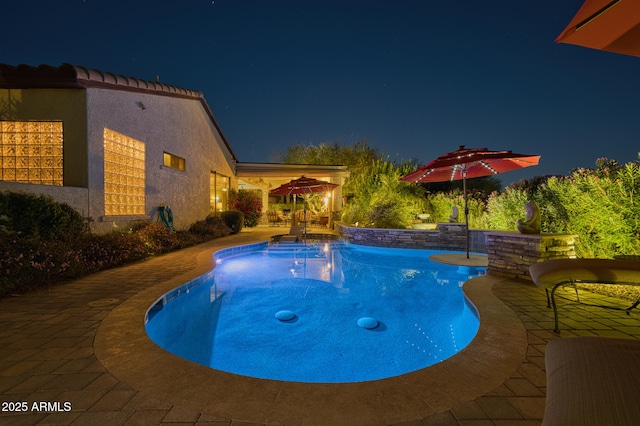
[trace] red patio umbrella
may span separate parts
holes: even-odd
[[[304,175],[299,178],[294,179],[287,183],[283,184],[276,188],[270,191],[270,194],[277,195],[295,195],[320,192],[327,192],[340,185],[312,178],[306,177]],[[295,223],[295,213],[296,197],[294,197],[294,225]],[[305,217],[306,215],[306,208],[305,210]],[[305,229],[306,227],[306,220],[305,222]]]
[[[540,155],[516,154],[509,150],[499,151],[490,151],[486,148],[467,148],[460,146],[457,150],[440,156],[429,163],[420,167],[414,172],[399,179],[403,181],[415,183],[442,182],[446,181],[463,180],[464,208],[466,229],[466,254],[469,259],[469,246],[468,213],[466,183],[466,179],[493,175],[531,166],[538,165]]]
[[[586,0],[563,32],[557,37],[556,42],[572,44],[595,49],[636,56],[640,56],[640,0]]]
[[[301,194],[317,192],[326,192],[338,186],[339,185],[313,178],[309,178],[304,176],[304,175],[297,179],[294,179],[287,183],[283,184],[276,188],[270,191],[271,194],[278,195]]]

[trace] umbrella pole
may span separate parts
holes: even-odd
[[[292,226],[296,226],[297,224],[297,217],[296,204],[296,200],[297,196],[294,194],[293,202],[292,221]]]
[[[470,256],[469,253],[469,221],[468,217],[469,213],[467,199],[466,176],[466,168],[463,172],[463,190],[465,206],[464,205],[465,223],[466,227],[465,228],[465,232],[466,256],[468,260]]]
[[[305,246],[306,246],[307,234],[307,225],[306,206],[306,197],[303,202],[303,212],[304,224],[304,228],[303,241]],[[306,267],[306,262],[305,265]]]

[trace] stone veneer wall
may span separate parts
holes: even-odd
[[[529,266],[533,263],[562,258],[575,258],[575,235],[557,234],[522,234],[517,231],[470,230],[469,237],[470,252],[487,253],[488,257],[487,274],[530,281]],[[439,223],[436,230],[394,229],[364,228],[352,227],[340,222],[334,222],[335,227],[338,233],[345,241],[356,244],[372,246],[403,248],[465,251],[465,224]]]
[[[487,274],[523,280],[532,281],[529,272],[529,266],[534,263],[548,260],[564,258],[575,258],[575,235],[557,234],[522,234],[516,231],[494,231],[486,233],[486,242],[488,261]]]
[[[349,226],[340,222],[335,222],[334,226],[339,235],[347,242],[363,245],[385,247],[419,249],[434,249],[458,251],[465,251],[466,247],[465,238],[466,225],[459,223],[437,223],[437,230],[397,229],[363,228]],[[486,253],[485,236],[486,230],[470,230],[469,235],[470,252]]]

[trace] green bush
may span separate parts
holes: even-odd
[[[210,217],[195,223],[186,231],[170,231],[162,224],[143,221],[128,228],[122,228],[105,235],[94,235],[87,230],[80,216],[68,206],[56,203],[49,198],[17,193],[0,192],[0,288],[0,297],[51,285],[63,280],[76,278],[105,269],[140,260],[155,254],[168,252],[230,234],[231,230],[220,217]],[[242,224],[242,213],[230,214],[230,222]],[[34,208],[19,215],[22,209]]]
[[[457,190],[451,192],[431,194],[426,197],[426,204],[425,211],[430,214],[433,221],[438,222],[448,222],[454,206],[458,207],[458,223],[465,223],[464,210],[465,203],[463,193]],[[487,207],[483,199],[483,195],[475,191],[467,194],[467,203],[469,211],[469,227],[477,229],[485,229],[489,227],[486,211]]]
[[[407,228],[411,223],[412,215],[400,204],[393,202],[377,202],[371,209],[368,215],[370,223],[374,227],[379,228],[400,229]]]
[[[14,292],[20,293],[33,289],[47,286],[66,279],[77,278],[104,269],[145,258],[149,255],[149,250],[141,240],[120,234],[96,235],[85,233],[77,236],[74,241],[52,240],[39,242],[29,238],[20,238],[16,235],[0,235],[0,251],[3,255],[0,259],[0,298]]]
[[[352,224],[356,224],[360,227],[366,227],[370,225],[370,220],[367,211],[362,208],[360,204],[356,203],[350,203],[345,206],[342,210],[341,220],[346,223]]]
[[[578,169],[569,176],[536,178],[529,182],[525,181],[508,187],[500,194],[494,194],[490,199],[488,205],[488,217],[492,229],[515,229],[516,221],[525,217],[524,203],[529,200],[535,201],[540,208],[542,223],[542,232],[553,233],[567,233],[577,235],[576,246],[577,257],[592,257],[611,258],[618,254],[640,254],[640,205],[637,195],[640,191],[640,167],[637,161],[620,166],[614,160],[598,159],[595,169]]]
[[[57,203],[51,197],[32,195],[32,194],[3,191],[0,195],[0,217],[3,217],[2,225],[6,232],[17,232],[26,238],[33,238],[37,240],[47,241],[52,239],[63,240],[72,240],[85,231],[85,226],[83,217],[67,204]]]
[[[204,242],[213,239],[228,235],[231,233],[231,229],[227,226],[221,218],[216,216],[209,216],[204,220],[198,221],[192,224],[189,228],[189,233],[195,236],[198,242]]]
[[[244,220],[244,216],[241,211],[231,210],[227,210],[229,211],[224,211],[220,213],[220,217],[227,226],[231,229],[231,233],[235,234],[241,231],[243,227]]]
[[[523,190],[513,187],[508,187],[501,193],[493,193],[490,197],[487,204],[488,214],[488,224],[490,229],[503,230],[517,230],[517,220],[526,218],[525,203],[530,200],[528,194]]]
[[[549,179],[545,190],[551,191],[565,213],[566,219],[564,232],[577,234],[576,254],[581,257],[612,257],[617,254],[640,254],[640,205],[636,196],[640,189],[640,168],[637,163],[630,163],[621,167],[600,167],[595,170],[579,169],[569,177]]]

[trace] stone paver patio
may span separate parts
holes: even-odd
[[[0,300],[0,391],[3,403],[0,424],[15,425],[53,424],[64,425],[299,425],[539,425],[543,416],[545,392],[544,349],[550,339],[587,335],[640,338],[638,315],[592,307],[559,299],[560,335],[553,333],[553,312],[546,307],[545,293],[532,284],[489,276],[475,278],[464,289],[481,313],[481,329],[473,343],[454,358],[419,372],[380,381],[341,385],[295,384],[251,379],[211,370],[170,355],[153,344],[144,334],[143,314],[150,303],[165,292],[212,268],[211,253],[223,247],[267,240],[272,235],[286,232],[285,228],[258,228],[242,233],[63,284],[45,290]],[[622,305],[627,303],[581,292],[581,300]],[[16,403],[27,402],[26,412],[16,412]],[[64,402],[70,403],[71,409],[66,412]],[[570,290],[558,295],[572,296]]]

